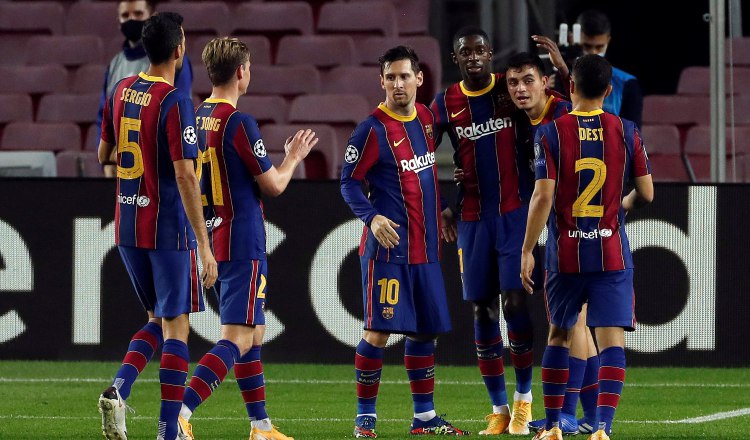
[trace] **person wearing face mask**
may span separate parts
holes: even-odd
[[[120,29],[125,39],[121,51],[112,58],[105,72],[102,91],[97,116],[96,126],[100,129],[102,120],[104,105],[107,98],[111,93],[115,85],[120,79],[135,75],[149,67],[149,61],[141,40],[141,34],[144,23],[151,15],[155,14],[156,2],[151,0],[124,0],[118,2],[118,17]],[[176,71],[174,87],[191,97],[192,67],[186,54],[182,67]],[[105,176],[114,177],[114,166],[105,166]]]

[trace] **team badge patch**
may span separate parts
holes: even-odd
[[[534,150],[535,158],[538,159],[540,158],[541,154],[541,146],[539,143],[535,143],[534,146]]]
[[[138,197],[136,202],[138,206],[142,208],[147,206],[150,204],[150,200],[147,196],[143,195],[142,195]]]
[[[382,314],[383,318],[386,319],[392,319],[394,315],[394,308],[392,307],[383,307]]]
[[[185,142],[192,145],[192,144],[196,144],[197,140],[197,137],[195,129],[193,126],[188,126],[184,129],[183,134],[183,138]]]
[[[348,163],[353,163],[357,161],[359,157],[359,153],[357,149],[353,145],[349,144],[345,152],[345,161]]]
[[[431,139],[433,138],[433,129],[432,124],[429,124],[425,125],[425,132],[427,136]]]
[[[265,147],[262,139],[258,139],[253,146],[253,151],[256,156],[260,158],[265,157],[267,154],[266,149]]]

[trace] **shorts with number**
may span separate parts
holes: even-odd
[[[365,329],[390,333],[413,334],[436,334],[449,332],[451,327],[447,301],[440,263],[408,264],[399,264],[376,261],[360,256],[362,275]]]
[[[173,250],[147,249],[125,246],[117,246],[120,254],[141,303],[147,311],[153,311],[156,317],[174,318],[182,314],[203,311],[205,307],[203,299],[203,294],[197,262],[197,255],[195,250]]]
[[[224,261],[218,263],[218,277],[216,285],[216,291],[218,296],[221,321],[222,325],[231,324],[248,325],[252,326],[265,325],[265,318],[264,314],[266,298],[267,260],[237,260],[235,261]]]
[[[587,326],[592,327],[622,327],[628,331],[634,331],[636,324],[634,309],[633,268],[627,270],[584,273],[561,273],[548,271],[545,286],[545,299],[549,321],[560,328],[571,329],[575,324],[583,304],[588,301],[587,316]]]
[[[522,205],[521,207],[502,215],[470,222],[458,221],[458,248],[464,300],[477,301],[491,298],[498,295],[500,291],[523,289],[520,276],[521,250],[525,234],[528,211],[528,205]]]

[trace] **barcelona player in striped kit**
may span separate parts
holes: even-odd
[[[235,38],[212,39],[203,50],[202,58],[213,86],[211,97],[198,106],[196,114],[198,141],[203,150],[201,177],[211,241],[218,265],[217,287],[221,321],[221,339],[200,359],[186,390],[179,420],[181,439],[193,440],[192,427],[189,420],[196,408],[210,396],[233,367],[251,424],[250,440],[294,440],[273,427],[265,409],[265,388],[261,352],[265,326],[266,287],[267,283],[266,242],[261,194],[278,196],[287,188],[295,169],[318,141],[312,130],[298,131],[284,147],[288,152],[278,170],[270,161],[254,117],[236,110],[238,98],[246,92],[250,82],[250,53],[246,44]]]
[[[391,333],[406,334],[404,361],[412,391],[414,414],[410,434],[415,435],[468,435],[436,414],[433,401],[435,367],[434,354],[436,335],[450,330],[450,322],[440,263],[440,226],[441,204],[435,165],[434,118],[428,107],[415,103],[417,88],[424,82],[417,56],[411,48],[400,46],[388,50],[380,59],[381,84],[386,93],[386,100],[355,129],[346,148],[341,178],[341,194],[353,211],[365,224],[360,247],[364,312],[364,336],[356,348],[355,364],[358,401],[354,432],[355,438],[375,438],[376,406],[385,346]],[[369,199],[363,192],[363,183],[368,186]]]
[[[523,249],[521,276],[526,290],[531,294],[534,283],[531,276],[535,263],[532,251],[546,221],[549,233],[547,242],[545,296],[550,326],[547,347],[542,360],[542,375],[545,409],[547,420],[545,428],[537,432],[535,439],[561,440],[560,415],[569,375],[569,335],[584,302],[588,302],[587,324],[595,329],[600,356],[599,387],[596,428],[589,440],[608,440],[625,377],[624,330],[634,330],[633,260],[624,224],[626,212],[652,202],[653,186],[648,159],[639,131],[633,122],[602,111],[603,100],[611,90],[611,66],[604,58],[585,54],[575,62],[571,79],[573,111],[540,128],[534,138],[536,182],[532,198]]]
[[[104,164],[115,163],[117,167],[117,199],[115,215],[116,244],[140,300],[150,320],[132,339],[122,365],[111,386],[99,398],[103,435],[109,439],[127,439],[125,402],[133,383],[160,344],[162,351],[159,377],[161,384],[161,405],[157,439],[172,440],[177,437],[177,419],[183,395],[189,359],[187,340],[189,332],[188,313],[202,311],[203,302],[196,255],[196,244],[203,266],[203,286],[212,287],[217,277],[217,265],[210,248],[201,205],[200,192],[194,160],[200,156],[194,124],[195,116],[190,97],[179,94],[173,86],[175,71],[181,64],[185,51],[185,41],[181,15],[170,13],[162,13],[149,18],[144,24],[142,41],[151,63],[147,72],[120,80],[105,105],[98,159]]]

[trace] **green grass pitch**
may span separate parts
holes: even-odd
[[[746,439],[750,428],[750,369],[644,368],[629,368],[614,427],[612,439]],[[97,396],[108,384],[118,365],[104,362],[54,362],[4,361],[0,364],[0,439],[101,439],[99,415],[96,408]],[[351,438],[356,399],[352,365],[269,364],[265,366],[267,409],[273,421],[282,431],[298,440],[333,439]],[[491,408],[476,367],[437,366],[436,410],[460,428],[471,430],[474,435],[484,427],[483,417]],[[212,397],[197,410],[192,420],[196,439],[248,439],[249,425],[239,391],[231,373],[226,381]],[[409,387],[403,365],[385,365],[378,403],[378,432],[381,439],[406,439],[412,412]],[[158,363],[152,362],[139,379],[128,402],[137,411],[127,417],[130,440],[155,439],[159,405]],[[533,393],[536,400],[533,408],[534,418],[544,416],[538,367],[536,368]],[[507,367],[506,377],[512,397],[513,371]],[[505,435],[501,438],[532,438]]]

